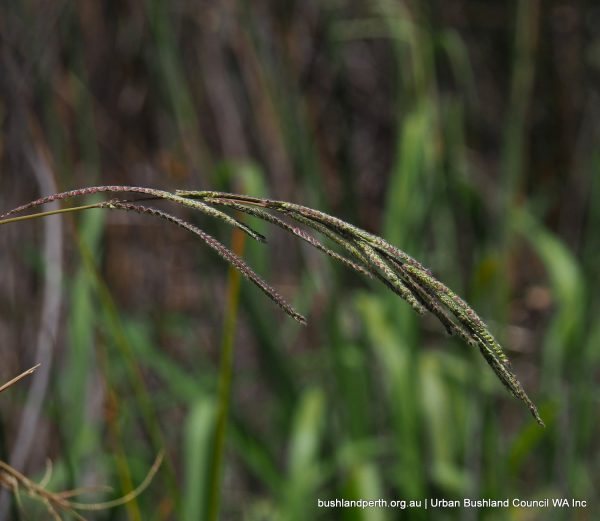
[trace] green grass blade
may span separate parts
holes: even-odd
[[[182,504],[184,521],[196,521],[202,519],[207,519],[209,512],[209,492],[211,484],[210,473],[210,463],[213,458],[214,438],[217,414],[217,408],[212,398],[204,397],[193,406],[186,421],[184,429],[184,445],[185,481]]]

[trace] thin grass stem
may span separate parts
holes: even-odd
[[[0,220],[0,225],[8,224],[16,222],[46,217],[48,216],[66,213],[75,212],[83,210],[99,208],[101,207],[97,204],[89,204],[91,205],[86,205],[67,208],[37,213],[23,216],[13,217],[8,218]]]
[[[239,307],[241,275],[240,271],[231,266],[229,270],[229,278],[226,315],[224,321],[221,350],[221,357],[218,384],[218,399],[213,460],[210,469],[210,487],[208,520],[217,521],[219,512],[223,462],[226,442],[227,426],[231,396],[234,354],[235,334]],[[232,239],[232,252],[242,256],[244,248],[244,236],[235,230]]]

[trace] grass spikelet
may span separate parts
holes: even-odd
[[[376,248],[397,258],[402,262],[405,262],[427,271],[417,260],[390,244],[380,237],[359,228],[338,218],[317,210],[304,206],[284,201],[280,201],[251,197],[243,195],[223,192],[209,191],[191,191],[177,190],[176,193],[183,196],[203,199],[208,198],[226,198],[249,204],[255,204],[287,213],[294,213],[320,223],[331,229],[346,233],[352,236],[361,238]]]
[[[412,266],[406,266],[405,270],[415,276],[421,283],[435,292],[439,297],[463,324],[484,340],[492,349],[500,360],[505,364],[511,365],[506,355],[483,321],[467,303],[441,282],[419,269]]]
[[[424,314],[426,310],[407,286],[403,283],[401,279],[379,254],[376,251],[372,246],[365,241],[359,239],[356,243],[362,250],[372,265],[378,268],[383,274],[385,278],[392,286],[395,292],[405,300],[418,314]]]
[[[198,236],[222,258],[238,270],[243,275],[258,287],[272,300],[292,318],[304,325],[306,324],[306,319],[299,313],[295,310],[279,295],[277,291],[273,288],[249,267],[242,259],[216,239],[199,228],[179,218],[158,209],[130,203],[118,201],[110,201],[99,205],[103,208],[129,211],[156,216],[173,223],[193,233]]]
[[[207,199],[212,204],[220,204],[261,219],[277,226],[289,232],[323,252],[327,255],[341,262],[352,269],[368,277],[372,277],[370,271],[363,265],[353,261],[334,251],[324,245],[314,237],[301,228],[291,225],[278,217],[262,209],[250,206],[245,206],[236,202],[219,199]]]
[[[314,229],[345,249],[357,259],[369,272],[370,276],[376,278],[385,285],[393,292],[402,296],[397,287],[379,270],[362,250],[355,245],[355,242],[348,238],[343,234],[333,230],[321,223],[317,222],[298,214],[289,214],[292,218]]]

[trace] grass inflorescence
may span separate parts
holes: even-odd
[[[193,209],[220,220],[240,230],[257,241],[264,242],[265,237],[216,207],[228,208],[271,223],[293,234],[359,273],[379,280],[408,303],[418,313],[430,312],[437,317],[449,333],[457,336],[470,346],[477,347],[500,380],[514,396],[526,404],[539,425],[544,425],[535,405],[529,397],[513,372],[507,356],[484,322],[466,302],[440,281],[423,265],[406,253],[379,237],[340,219],[317,210],[293,203],[224,192],[179,190],[172,192],[143,187],[119,186],[97,186],[54,194],[35,200],[11,210],[0,217],[0,225],[18,220],[13,215],[53,201],[100,193],[119,194],[141,194],[142,199],[112,199],[94,204],[29,215],[18,219],[41,217],[55,213],[96,208],[136,212],[157,217],[182,227],[198,236],[234,268],[258,287],[290,316],[302,324],[307,320],[289,304],[240,257],[212,236],[185,220],[159,209],[141,203],[151,200],[163,200]],[[324,236],[344,251],[340,253],[325,245],[306,230],[284,220],[283,216]]]

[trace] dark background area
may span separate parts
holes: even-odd
[[[91,501],[123,495],[142,479],[163,446],[168,458],[148,490],[127,507],[88,514],[89,519],[204,519],[217,490],[222,519],[465,519],[596,519],[600,483],[599,434],[600,313],[600,183],[600,5],[582,1],[262,1],[84,2],[17,1],[0,3],[0,212],[53,192],[94,185],[119,184],[174,189],[220,189],[292,201],[326,211],[380,235],[422,261],[478,311],[507,349],[517,375],[538,405],[548,427],[540,429],[474,351],[453,338],[431,317],[420,318],[403,302],[276,229],[257,226],[270,238],[267,245],[245,244],[244,258],[310,320],[306,329],[296,325],[245,281],[238,310],[227,295],[232,279],[222,261],[185,231],[151,218],[98,210],[0,227],[0,383],[42,360],[40,372],[0,396],[0,457],[37,481],[43,476],[47,457],[54,462],[50,490],[111,484],[115,492],[94,494]],[[317,510],[317,498],[463,499],[564,497],[588,500],[587,509]],[[228,310],[236,315],[232,396],[222,481],[210,478],[219,366]],[[206,216],[180,213],[229,245],[231,230]],[[45,519],[44,505],[26,500],[22,519]],[[4,516],[18,515],[3,496]]]

